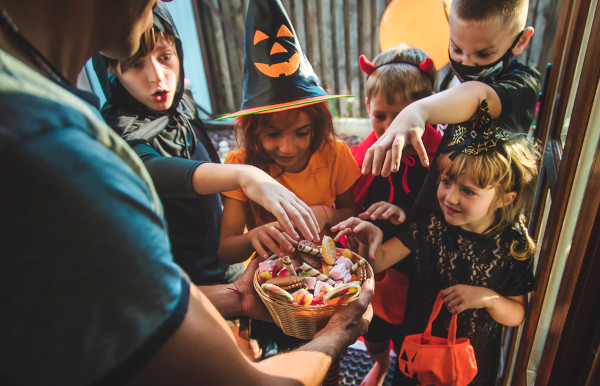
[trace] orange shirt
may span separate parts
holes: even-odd
[[[281,169],[275,164],[269,165],[269,174],[295,194],[308,205],[325,205],[332,208],[337,196],[348,190],[361,175],[360,170],[346,143],[340,140],[335,140],[330,145],[324,144],[312,155],[306,168],[298,173],[292,173],[286,172],[281,175]],[[230,152],[226,158],[225,163],[234,164],[245,164],[245,153],[239,150]],[[247,201],[242,189],[222,193],[226,196],[241,201]]]

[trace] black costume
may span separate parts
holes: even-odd
[[[143,161],[153,180],[164,207],[174,259],[186,272],[195,284],[210,284],[230,282],[239,276],[243,270],[242,264],[229,266],[220,260],[218,253],[222,208],[219,194],[198,195],[192,185],[192,176],[197,167],[204,162],[220,163],[219,157],[197,113],[196,105],[189,91],[184,89],[183,55],[181,40],[172,20],[165,7],[158,7],[154,12],[154,27],[174,37],[176,49],[180,62],[180,74],[177,88],[171,107],[165,111],[155,111],[136,100],[116,78],[111,79],[109,86],[104,89],[108,99],[102,110],[102,114],[109,125],[129,143]],[[101,81],[106,78],[106,67],[96,61],[95,67]]]
[[[439,291],[457,284],[463,284],[488,288],[505,297],[523,295],[533,290],[533,258],[518,260],[510,255],[510,246],[513,240],[524,241],[524,236],[514,227],[510,227],[501,232],[488,235],[473,233],[447,223],[442,214],[429,214],[409,223],[402,224],[403,229],[398,236],[401,242],[411,250],[411,255],[406,258],[414,261],[415,268],[411,276],[411,282],[407,304],[407,315],[411,316],[405,319],[404,329],[407,334],[422,333],[426,325],[434,303]],[[494,385],[499,364],[503,326],[493,320],[485,309],[468,309],[458,315],[457,337],[468,337],[474,349],[479,370],[471,385]],[[433,325],[433,336],[447,336],[451,315],[444,306],[440,315]]]

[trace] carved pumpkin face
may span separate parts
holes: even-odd
[[[413,378],[415,375],[413,367],[413,363],[417,355],[417,351],[411,352],[413,348],[411,347],[406,347],[404,344],[401,348],[401,354],[398,358],[398,365],[401,371],[408,377]]]
[[[277,78],[282,75],[285,76],[289,76],[293,74],[298,70],[300,63],[300,53],[296,50],[295,52],[291,52],[276,40],[283,38],[294,38],[294,37],[289,28],[282,24],[276,35],[275,43],[272,46],[269,52],[269,59],[276,58],[285,58],[270,64],[266,63],[254,62],[254,64],[261,73],[273,78]],[[255,30],[253,43],[255,47],[260,43],[266,44],[270,37],[265,33],[259,30]],[[286,46],[296,48],[293,45],[285,44]]]

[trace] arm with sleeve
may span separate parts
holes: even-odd
[[[157,191],[161,197],[168,198],[176,198],[180,197],[187,198],[193,198],[197,196],[192,183],[192,177],[197,167],[205,162],[176,157],[166,157],[161,155],[144,140],[130,141],[130,145],[142,160],[151,175]]]
[[[4,258],[0,278],[0,285],[6,301],[0,324],[3,336],[0,352],[0,378],[18,384],[47,384],[78,385],[94,383],[115,384],[123,382],[157,352],[180,325],[187,311],[189,287],[180,270],[173,262],[163,220],[153,209],[150,189],[118,156],[71,122],[62,121],[53,127],[46,122],[34,133],[22,133],[0,121],[0,145],[1,149],[0,176],[4,186],[0,191],[0,235]]]

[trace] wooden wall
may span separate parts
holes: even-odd
[[[330,94],[354,94],[356,98],[345,98],[330,102],[330,107],[335,115],[343,117],[366,117],[364,84],[365,78],[358,65],[358,55],[364,54],[371,59],[380,51],[378,39],[379,22],[390,0],[281,0],[290,18],[303,49],[317,74]],[[196,15],[203,52],[205,70],[207,74],[213,110],[216,116],[239,110],[242,98],[243,70],[243,36],[248,0],[195,0]],[[543,72],[551,54],[560,0],[531,0],[528,24],[534,26],[535,34],[526,51],[519,58]]]

